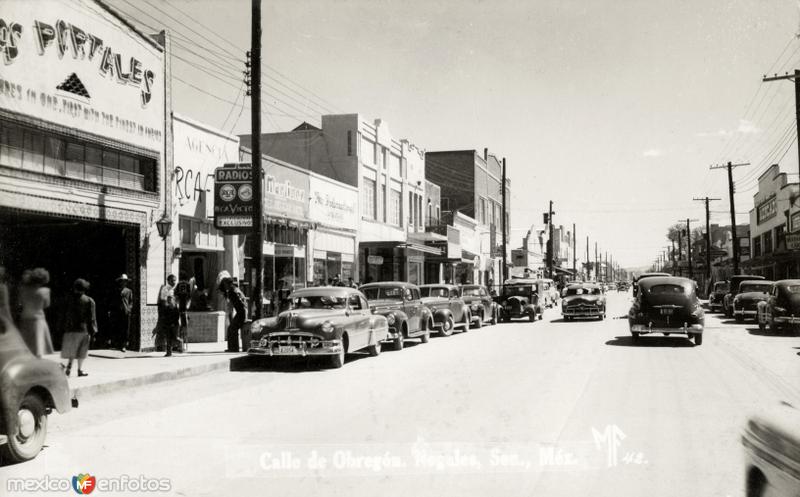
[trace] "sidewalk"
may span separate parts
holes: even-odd
[[[85,377],[77,377],[77,362],[73,363],[73,369],[69,378],[69,384],[72,397],[76,397],[80,400],[93,396],[133,387],[198,375],[217,370],[230,368],[233,360],[247,354],[225,352],[227,342],[214,343],[190,343],[188,353],[173,353],[173,357],[164,357],[164,352],[148,352],[142,353],[134,351],[123,353],[117,350],[90,350],[89,356],[84,363],[84,370],[89,374]],[[62,364],[67,362],[58,353],[45,356],[45,358]]]

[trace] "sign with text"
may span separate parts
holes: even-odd
[[[773,196],[761,203],[757,208],[757,224],[760,224],[776,216],[777,214],[777,203],[776,196]]]
[[[214,227],[228,233],[237,233],[253,231],[253,180],[251,167],[223,167],[215,169],[214,200]]]
[[[800,250],[800,233],[791,233],[786,235],[786,245],[788,250]]]

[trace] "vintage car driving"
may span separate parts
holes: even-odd
[[[601,289],[598,285],[591,283],[574,283],[569,285],[564,289],[562,301],[562,315],[565,321],[570,321],[575,318],[595,318],[604,319],[606,315],[606,298]]]
[[[642,335],[661,332],[665,337],[674,334],[686,334],[688,338],[693,338],[695,345],[701,345],[702,341],[704,325],[704,312],[697,295],[696,283],[688,278],[659,276],[637,280],[638,289],[637,295],[628,314],[630,332],[635,342]]]
[[[743,322],[746,318],[757,319],[757,306],[759,302],[767,300],[768,295],[772,288],[774,282],[766,280],[745,280],[740,283],[739,288],[739,293],[735,295],[732,302],[733,314],[737,322]]]
[[[70,393],[66,376],[58,363],[48,360],[35,357],[30,351],[16,327],[10,320],[0,317],[0,462],[7,463],[21,462],[32,459],[40,452],[46,440],[48,415],[55,409],[58,413],[64,413],[77,406],[77,399],[70,400]]]
[[[433,317],[433,326],[439,329],[443,337],[452,335],[456,327],[460,327],[464,331],[468,331],[471,321],[471,312],[461,297],[458,286],[447,284],[428,284],[419,286],[423,304],[430,310]]]
[[[723,300],[725,295],[729,292],[730,282],[726,281],[717,281],[714,285],[709,297],[708,303],[710,312],[719,312],[723,311]]]
[[[372,357],[381,353],[381,342],[388,338],[388,326],[386,317],[373,314],[364,295],[356,289],[345,287],[312,287],[298,290],[288,296],[289,308],[276,316],[254,321],[251,326],[251,340],[248,354],[255,356],[325,356],[329,358],[331,367],[340,368],[344,363],[346,353],[366,349]]]
[[[748,420],[741,440],[744,447],[745,457],[745,495],[749,497],[763,496],[786,497],[797,497],[800,493],[800,410],[785,402],[752,416]]]
[[[479,328],[486,322],[492,324],[496,324],[499,319],[499,309],[497,304],[492,298],[488,290],[483,285],[461,285],[459,288],[461,293],[461,297],[470,310],[471,317],[475,327]]]
[[[759,303],[757,309],[757,320],[760,330],[764,331],[769,326],[769,331],[773,332],[783,327],[791,327],[800,325],[800,279],[789,279],[785,280],[779,280],[774,283],[766,300]]]
[[[764,280],[764,276],[746,275],[735,275],[730,278],[729,290],[723,298],[723,312],[726,317],[731,318],[733,317],[733,299],[739,292],[739,286],[742,281],[755,280]]]
[[[433,319],[431,313],[422,302],[419,288],[413,284],[405,282],[377,282],[363,285],[359,288],[368,299],[370,306],[375,313],[386,317],[388,325],[388,340],[392,341],[394,350],[402,350],[404,346],[404,339],[419,338],[423,344],[428,342],[433,325]]]
[[[500,310],[503,321],[510,321],[517,318],[526,318],[530,321],[543,318],[543,307],[540,303],[538,292],[537,280],[529,278],[513,278],[506,281],[502,289]]]
[[[633,286],[633,297],[636,298],[638,291],[638,287],[637,283],[641,280],[652,277],[672,276],[668,273],[658,272],[647,272],[649,273],[644,273],[634,278],[632,286]]]

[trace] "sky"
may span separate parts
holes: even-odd
[[[737,223],[747,223],[759,176],[769,164],[778,163],[794,182],[799,171],[792,81],[762,82],[763,75],[800,69],[800,10],[797,0],[579,0],[423,0],[263,0],[263,132],[288,131],[304,120],[318,126],[321,114],[352,113],[386,121],[394,138],[405,138],[427,151],[475,149],[506,158],[511,187],[511,247],[518,247],[530,227],[541,228],[542,214],[553,200],[556,224],[576,225],[580,259],[587,238],[624,267],[649,266],[667,245],[666,230],[680,220],[697,219],[693,226],[705,226],[704,204],[692,198],[713,197],[711,224],[730,224],[727,173],[708,167],[727,162],[752,164],[735,168]],[[243,99],[240,73],[250,42],[250,0],[107,0],[144,30],[169,28],[175,41],[173,64],[175,111],[233,134],[250,132],[249,102]]]

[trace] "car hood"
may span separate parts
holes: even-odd
[[[480,303],[482,299],[480,296],[463,296],[462,298],[465,303],[469,305],[469,304],[474,303]]]
[[[786,403],[764,411],[751,417],[746,425],[745,440],[752,442],[757,441],[763,446],[770,447],[776,454],[780,454],[781,458],[791,459],[796,463],[800,463],[800,431],[798,427],[800,423],[800,411]]]
[[[603,302],[605,300],[603,296],[599,295],[575,295],[563,297],[563,305],[567,306],[570,305],[591,304],[595,304]]]
[[[768,294],[761,292],[748,292],[739,294],[736,298],[740,301],[754,301],[765,300],[768,298]]]
[[[282,312],[276,317],[263,319],[258,321],[262,328],[261,333],[267,333],[284,330],[289,327],[302,329],[305,331],[313,331],[319,325],[328,320],[334,321],[344,316],[344,310],[318,309],[305,309],[301,310],[291,310]]]
[[[377,312],[395,310],[400,310],[403,306],[403,302],[401,301],[390,299],[376,299],[369,302],[371,308],[374,308]]]
[[[440,297],[424,297],[420,299],[423,304],[428,307],[448,307],[450,304],[450,300],[446,298]]]

